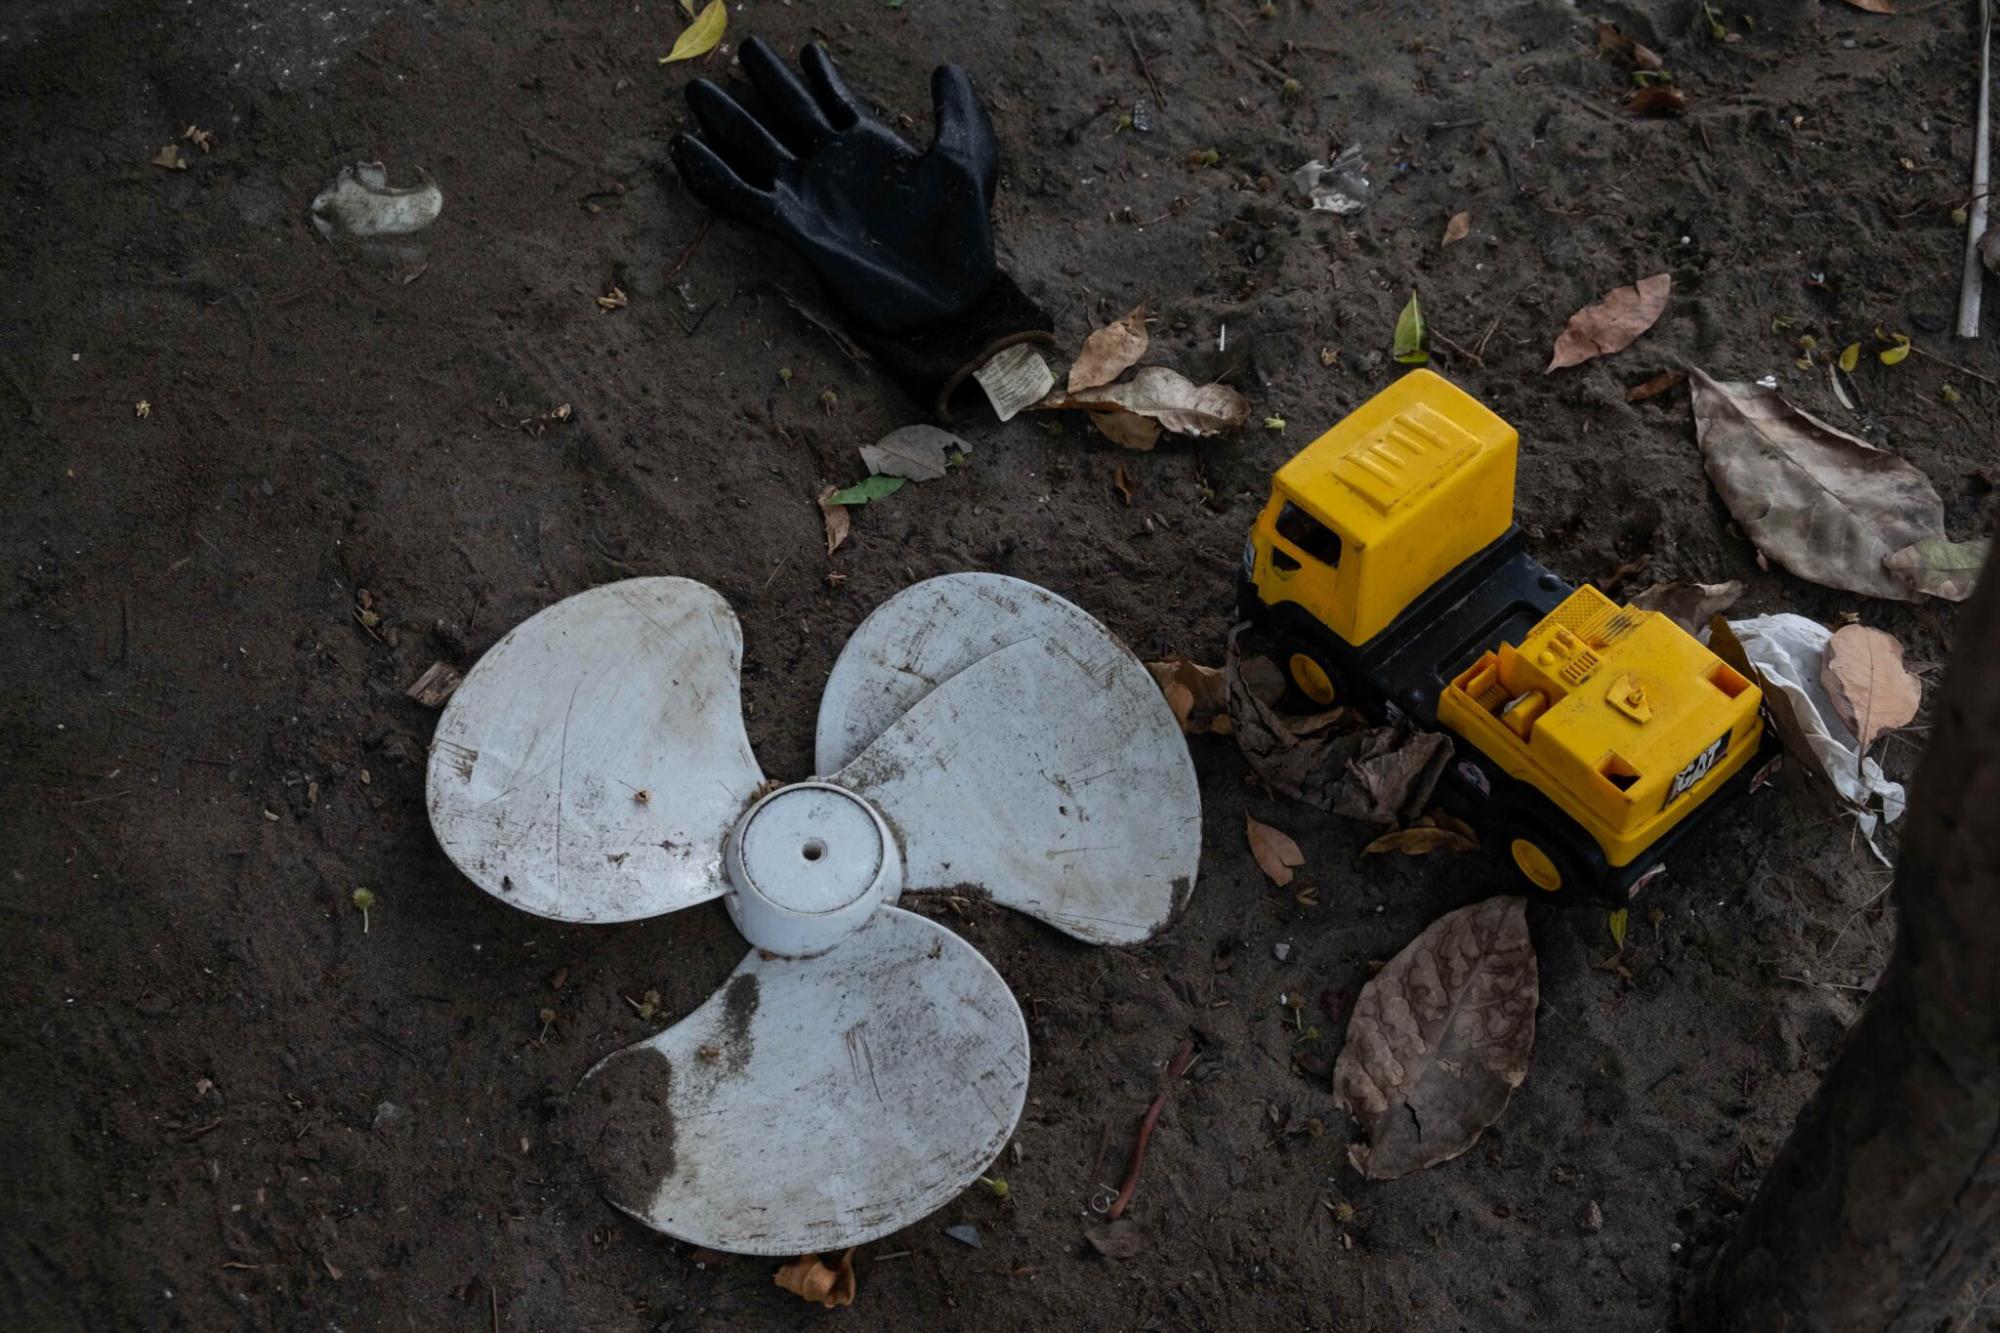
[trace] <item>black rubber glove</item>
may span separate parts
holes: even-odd
[[[1006,346],[1028,341],[1052,342],[1050,319],[995,263],[990,212],[998,170],[996,136],[964,70],[947,64],[932,72],[936,136],[922,154],[873,118],[848,90],[823,48],[811,44],[802,51],[803,84],[767,44],[751,37],[738,50],[765,114],[758,119],[707,79],[690,83],[686,96],[704,137],[674,136],[671,153],[686,186],[713,209],[781,236],[806,259],[833,294],[858,340],[942,419],[951,420],[950,400],[969,374]]]

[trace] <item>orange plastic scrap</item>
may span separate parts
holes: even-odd
[[[852,1259],[854,1251],[851,1247],[842,1254],[835,1265],[830,1267],[816,1254],[807,1254],[780,1267],[774,1277],[774,1284],[806,1300],[830,1309],[850,1305],[856,1296],[857,1285]]]

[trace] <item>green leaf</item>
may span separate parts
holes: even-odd
[[[1629,916],[1629,909],[1619,908],[1608,913],[1608,924],[1610,933],[1616,948],[1622,952],[1626,941]]]
[[[1429,360],[1426,348],[1427,330],[1415,290],[1399,317],[1395,327],[1393,349],[1394,359],[1400,363],[1416,365],[1424,364]]]
[[[724,0],[711,0],[699,16],[681,33],[669,54],[659,59],[661,65],[699,57],[714,49],[724,34],[727,20],[727,10]]]
[[[906,478],[881,475],[873,475],[852,486],[838,491],[827,497],[827,503],[846,506],[866,504],[893,494],[905,485]]]

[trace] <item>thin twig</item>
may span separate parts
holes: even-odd
[[[1167,107],[1167,101],[1152,73],[1137,39],[1131,23],[1122,10],[1113,5],[1112,12],[1120,19],[1139,70],[1151,90],[1156,104],[1163,110]]]
[[[665,275],[664,282],[671,282],[688,267],[708,235],[713,222],[713,216],[706,218],[694,237],[684,249]]]
[[[1992,387],[2000,387],[2000,382],[1981,373],[1949,361],[1928,352],[1912,343],[1911,351],[1936,363],[1980,381]]]

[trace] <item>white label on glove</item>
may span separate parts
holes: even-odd
[[[1054,377],[1047,364],[1031,344],[1021,343],[1004,349],[974,373],[1000,421],[1007,421],[1031,404],[1047,396],[1054,386]]]

